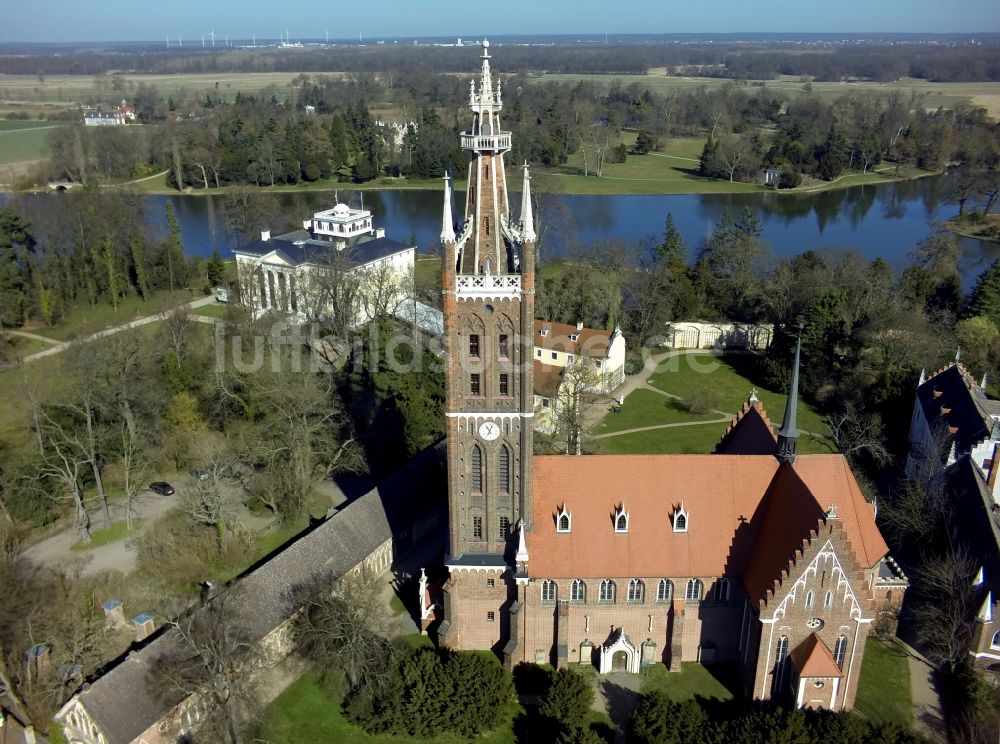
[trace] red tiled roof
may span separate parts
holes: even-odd
[[[746,402],[733,419],[726,433],[716,447],[715,452],[719,454],[748,455],[775,455],[777,440],[771,423],[761,402],[752,404]]]
[[[821,677],[825,678],[842,677],[843,673],[836,663],[831,652],[822,640],[814,633],[812,633],[790,653],[790,660],[797,670],[799,677]]]
[[[557,578],[602,578],[607,576],[666,577],[741,575],[751,579],[755,591],[768,589],[831,503],[835,505],[859,564],[870,568],[889,551],[874,522],[874,513],[863,497],[842,455],[803,455],[782,473],[774,456],[730,455],[594,455],[590,456],[535,456],[534,461],[533,529],[527,536],[532,575]],[[564,502],[573,516],[571,533],[556,533],[553,517]],[[615,533],[611,517],[620,502],[629,514],[629,533]],[[670,516],[682,503],[689,517],[687,533],[673,533]]]
[[[605,330],[586,328],[579,329],[574,325],[538,320],[534,320],[534,328],[533,341],[535,347],[559,351],[579,353],[594,357],[605,357],[611,342],[612,332]],[[546,336],[541,334],[542,329],[547,329]],[[578,336],[576,340],[571,340],[573,335]]]

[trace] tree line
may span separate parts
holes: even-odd
[[[995,41],[989,38],[980,44],[861,43],[857,44],[816,43],[812,46],[779,41],[752,43],[705,43],[695,39],[685,43],[657,42],[579,45],[560,43],[533,46],[511,45],[503,47],[505,68],[516,71],[600,74],[644,74],[652,68],[665,68],[669,73],[766,80],[785,74],[834,81],[847,79],[886,82],[908,77],[944,82],[1000,80]],[[397,45],[343,46],[289,51],[277,49],[125,49],[114,55],[86,50],[72,50],[60,55],[33,54],[0,56],[0,72],[10,74],[52,74],[107,75],[119,70],[143,74],[189,74],[280,71],[378,73],[389,71],[405,79],[407,70],[424,70],[439,73],[473,73],[479,65],[475,54],[468,48]]]

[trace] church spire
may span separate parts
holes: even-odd
[[[522,239],[526,242],[534,242],[536,238],[533,223],[533,216],[530,187],[529,165],[525,162],[523,167],[524,171],[522,194],[521,219],[522,223]]]
[[[792,373],[790,389],[783,420],[782,425],[778,432],[778,439],[777,458],[783,462],[794,463],[796,455],[796,447],[799,434],[796,423],[797,404],[799,380],[802,326],[800,324]]]
[[[444,177],[444,200],[442,220],[442,230],[440,236],[442,243],[449,243],[455,241],[455,236],[451,202],[452,198],[450,174],[446,173]]]

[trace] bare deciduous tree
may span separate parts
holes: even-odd
[[[389,639],[393,630],[383,593],[387,585],[375,573],[362,568],[335,581],[327,579],[299,589],[301,609],[295,620],[294,635],[297,647],[302,654],[324,669],[337,669],[343,676],[352,690],[362,685],[381,689],[391,665],[393,647]]]
[[[876,466],[886,465],[892,458],[886,446],[882,421],[878,413],[866,413],[858,409],[854,403],[848,401],[841,410],[830,413],[826,418],[831,431],[831,437],[842,454],[851,459],[863,454],[868,455]]]
[[[937,668],[952,672],[964,661],[971,646],[976,611],[982,600],[971,587],[978,565],[962,549],[926,559],[913,574],[920,593],[919,607],[914,610],[917,636],[928,658]]]

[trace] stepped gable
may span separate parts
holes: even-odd
[[[795,567],[815,539],[825,533],[846,543],[853,564],[865,568],[871,568],[888,553],[888,548],[876,526],[873,507],[866,502],[844,458],[839,455],[800,456],[794,465],[783,464],[769,486],[760,506],[760,512],[752,521],[752,553],[743,575],[744,584],[751,599],[767,604],[779,591],[784,580],[794,572]],[[836,510],[838,519],[827,521],[826,514],[831,504]],[[843,564],[849,556],[840,555]]]
[[[715,453],[735,455],[774,455],[776,451],[777,438],[763,404],[756,396],[754,391],[734,417],[727,430],[715,449]]]
[[[841,524],[858,565],[870,568],[889,551],[875,524],[873,507],[866,503],[842,455],[808,455],[799,457],[794,466],[780,466],[775,456],[715,455],[643,455],[535,456],[533,526],[527,537],[532,576],[559,578],[604,578],[609,575],[645,577],[742,576],[756,598],[763,598],[808,536],[813,534],[830,504],[836,504]],[[570,533],[557,533],[554,518],[564,504],[573,518]],[[612,522],[614,511],[621,504],[628,514],[628,533],[616,533]],[[688,515],[687,532],[673,532],[671,518],[681,506]]]
[[[831,652],[824,642],[813,632],[790,653],[790,659],[798,673],[799,677],[842,677],[843,673],[836,663]]]
[[[953,443],[957,452],[962,453],[971,450],[977,443],[990,436],[988,407],[993,402],[987,399],[972,376],[961,363],[955,362],[937,371],[918,387],[916,397],[932,430],[937,426],[945,428],[946,434],[940,456],[945,460]]]

